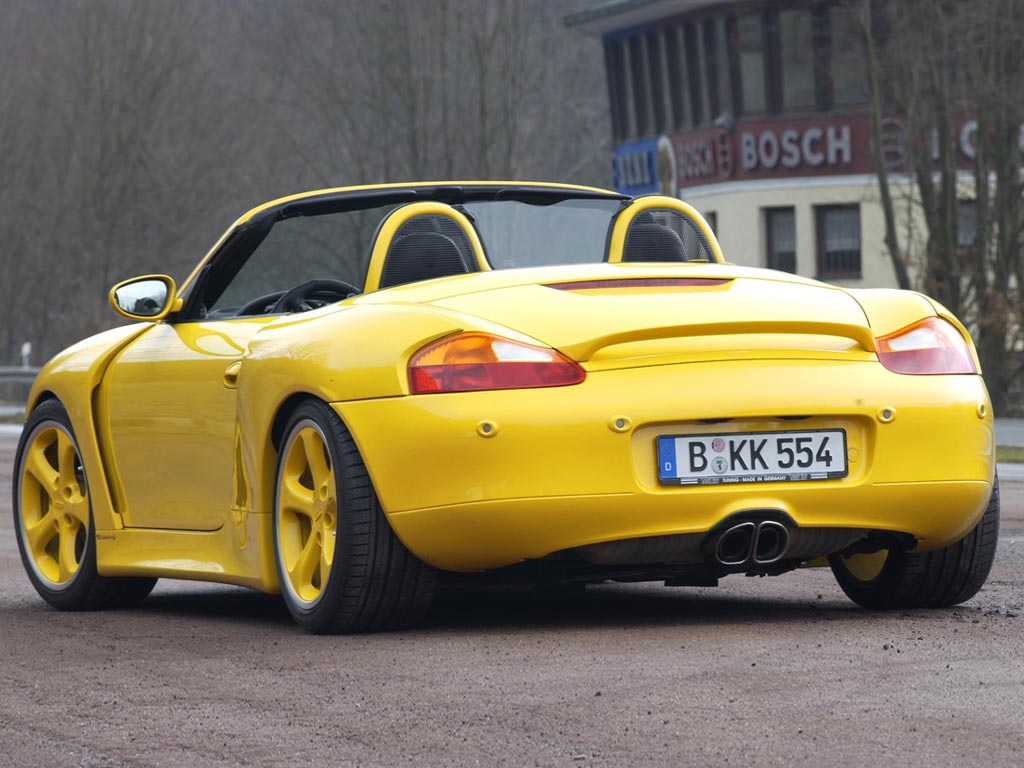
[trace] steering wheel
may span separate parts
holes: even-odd
[[[253,298],[244,304],[235,311],[235,316],[261,315],[266,314],[275,306],[277,302],[285,293],[285,291],[277,291]]]
[[[299,284],[285,292],[280,296],[269,311],[269,315],[287,312],[301,312],[314,308],[304,303],[308,300],[314,299],[320,302],[319,307],[360,293],[359,289],[346,282],[333,279],[314,279]]]

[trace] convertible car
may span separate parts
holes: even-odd
[[[283,198],[252,210],[233,224],[180,287],[168,276],[149,275],[122,282],[109,293],[114,311],[134,321],[69,347],[44,367],[31,393],[14,472],[14,516],[21,555],[33,587],[55,608],[74,610],[127,605],[145,598],[159,577],[212,580],[281,594],[296,622],[311,632],[355,632],[407,626],[423,619],[436,590],[469,577],[556,588],[606,581],[659,580],[670,586],[712,586],[728,574],[775,575],[805,567],[830,567],[849,598],[871,609],[948,606],[968,599],[982,587],[995,553],[999,513],[990,404],[970,337],[957,318],[924,294],[891,290],[848,290],[785,273],[728,264],[707,221],[684,201],[566,185],[514,182],[444,182],[340,188]]]

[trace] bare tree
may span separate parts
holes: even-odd
[[[0,231],[3,235],[0,250],[0,276],[6,289],[0,296],[0,365],[13,363],[18,344],[28,337],[16,320],[23,308],[24,291],[32,287],[36,271],[32,262],[20,258],[30,234],[27,230],[24,213],[25,200],[22,191],[28,179],[28,159],[35,149],[36,143],[30,133],[30,127],[35,123],[32,113],[37,106],[36,100],[24,94],[23,89],[35,87],[34,71],[27,66],[28,54],[25,43],[34,31],[31,15],[26,8],[13,8],[0,17],[0,36],[7,44],[0,46],[0,68],[5,72],[21,72],[24,78],[0,78],[0,209]]]
[[[570,5],[510,0],[483,3],[476,0],[437,0],[431,3],[385,0],[370,5],[350,0],[299,0],[272,26],[260,24],[269,68],[281,73],[281,120],[304,162],[316,167],[325,185],[409,178],[520,178],[527,176],[587,175],[586,181],[604,181],[604,160],[596,160],[604,144],[606,104],[597,49],[592,57],[579,56],[579,47],[598,45],[565,29],[559,17]],[[595,131],[579,131],[581,122]]]
[[[1021,137],[1024,107],[1017,96],[1024,90],[1024,62],[1019,55],[1024,34],[1018,25],[1006,22],[1024,14],[1024,0],[992,0],[982,4],[905,0],[896,4],[862,1],[867,34],[868,70],[875,145],[881,147],[880,120],[887,114],[899,115],[905,127],[906,165],[895,170],[909,173],[913,181],[913,200],[925,225],[923,253],[915,255],[912,242],[901,247],[895,236],[894,208],[886,165],[879,161],[878,176],[887,225],[886,242],[899,274],[916,259],[919,285],[968,322],[974,333],[996,412],[1005,412],[1010,388],[1022,369],[1013,362],[1021,331],[1021,230],[1022,226]]]
[[[0,106],[19,119],[0,123],[0,166],[8,183],[1,188],[0,227],[6,245],[3,252],[4,357],[11,357],[22,340],[29,339],[43,356],[77,338],[115,323],[104,299],[111,283],[140,272],[155,271],[184,274],[229,219],[222,202],[233,180],[225,171],[244,154],[244,146],[232,151],[230,126],[222,123],[217,89],[204,70],[202,57],[215,33],[204,25],[213,10],[205,3],[116,0],[63,1],[52,5],[23,1],[0,18],[0,57],[17,60],[4,71],[22,73],[0,83]],[[213,210],[218,214],[215,226],[203,221]],[[238,202],[227,209],[237,214]]]
[[[68,49],[65,68],[51,72],[51,107],[52,143],[65,149],[52,155],[52,172],[68,203],[53,211],[59,258],[77,266],[80,290],[102,295],[111,284],[144,266],[156,263],[166,241],[166,219],[181,216],[181,205],[172,204],[178,173],[164,139],[182,116],[178,113],[179,99],[195,83],[188,78],[190,59],[189,39],[198,20],[190,7],[165,3],[126,3],[115,0],[90,0],[62,15]],[[88,319],[96,329],[109,323],[106,307],[87,304],[94,309]],[[80,317],[82,306],[72,307]]]
[[[21,341],[33,341],[37,362],[77,338],[116,323],[104,300],[111,283],[150,270],[182,277],[219,233],[243,210],[272,197],[319,186],[413,179],[473,177],[552,178],[607,184],[605,94],[599,44],[563,27],[561,16],[592,0],[456,0],[359,2],[351,0],[165,0],[0,0],[0,64],[6,74],[0,89],[0,362],[14,362]]]

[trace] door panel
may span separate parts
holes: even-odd
[[[229,520],[232,492],[237,390],[233,386],[251,338],[270,318],[259,317],[216,322],[157,324],[125,349],[109,369],[109,435],[125,501],[124,522],[127,527],[215,531]]]

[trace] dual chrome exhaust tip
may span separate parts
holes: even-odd
[[[786,526],[773,520],[767,520],[759,522],[747,521],[728,527],[718,538],[714,550],[714,558],[722,565],[733,567],[749,564],[754,565],[768,565],[781,560],[789,546],[790,535]]]

